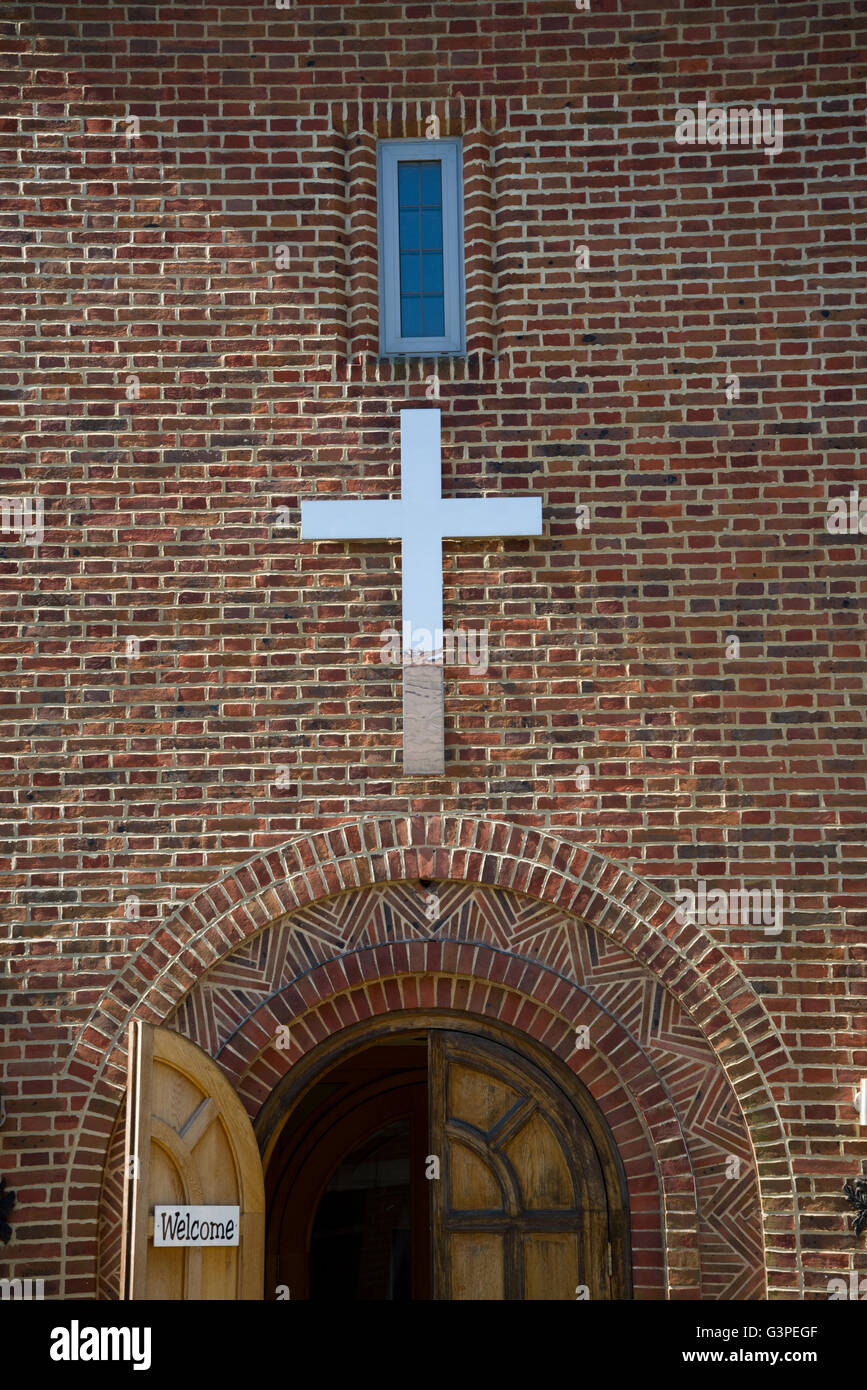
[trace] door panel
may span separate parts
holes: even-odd
[[[505,1046],[467,1033],[431,1030],[429,1055],[431,1152],[440,1158],[440,1180],[431,1182],[435,1299],[575,1299],[577,1285],[587,1285],[591,1299],[611,1299],[609,1212],[605,1178],[599,1154],[580,1115],[554,1080],[522,1055]]]
[[[260,1157],[252,1126],[238,1097],[216,1064],[197,1046],[170,1030],[136,1022],[130,1024],[126,1153],[130,1160],[124,1196],[122,1266],[124,1299],[261,1299],[264,1264],[264,1186]],[[166,1204],[199,1205],[237,1205],[240,1209],[240,1239],[238,1247],[154,1247],[152,1238],[154,1206]]]
[[[448,1263],[450,1271],[451,1287],[450,1298],[457,1300],[503,1300],[505,1296],[503,1283],[505,1268],[502,1236],[496,1234],[452,1232],[448,1234]]]
[[[504,1150],[519,1178],[524,1208],[531,1209],[572,1209],[575,1198],[574,1187],[560,1143],[547,1121],[536,1111],[522,1126],[516,1135],[504,1145]]]
[[[449,1093],[448,1099],[449,1113],[460,1116],[466,1121],[482,1131],[488,1131],[509,1111],[518,1099],[518,1093],[503,1082],[485,1073],[465,1066],[450,1068],[448,1077]]]
[[[477,1210],[499,1212],[504,1211],[504,1199],[502,1190],[493,1172],[478,1155],[458,1140],[453,1140],[450,1153],[450,1190],[453,1206],[459,1210]]]
[[[574,1290],[580,1282],[577,1255],[578,1241],[569,1233],[535,1233],[523,1235],[524,1298],[530,1300],[555,1300],[575,1297]]]

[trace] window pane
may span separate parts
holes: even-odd
[[[422,337],[422,328],[421,299],[417,296],[409,296],[401,295],[401,332],[403,337]]]
[[[414,253],[400,255],[401,277],[401,291],[406,294],[410,293],[417,294],[421,292],[421,258]],[[435,258],[426,255],[425,262]],[[424,272],[427,279],[427,266]],[[430,288],[436,288],[433,284]]]
[[[419,165],[415,163],[403,162],[398,164],[398,176],[399,206],[417,206],[419,201]]]
[[[433,207],[441,206],[442,198],[441,175],[441,164],[437,161],[435,162],[423,163],[419,165],[421,188],[421,202],[424,206]]]
[[[425,250],[438,249],[442,247],[442,215],[440,211],[424,211],[420,214],[422,245]]]
[[[417,211],[399,211],[399,244],[401,251],[418,248],[419,244],[420,217]]]
[[[426,253],[423,257],[423,287],[425,295],[432,294],[443,295],[443,260],[441,252]],[[405,289],[410,289],[410,285],[406,285]]]
[[[444,336],[444,301],[442,297],[425,297],[423,301],[424,307],[423,332],[424,336]]]

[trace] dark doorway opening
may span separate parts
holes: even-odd
[[[279,1180],[267,1194],[278,1227],[278,1283],[288,1286],[292,1298],[350,1301],[429,1299],[430,1291],[429,1199],[423,1170],[428,1138],[427,1053],[423,1037],[405,1043],[376,1045],[339,1064],[309,1090],[284,1130],[268,1172],[279,1172]]]

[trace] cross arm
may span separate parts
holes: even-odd
[[[403,505],[397,500],[369,501],[346,501],[342,500],[301,500],[301,539],[307,540],[344,539],[401,539]]]
[[[499,537],[540,535],[542,531],[542,510],[541,499],[537,497],[514,499],[488,497],[477,499],[444,499],[441,503],[442,535],[449,538],[495,536]]]

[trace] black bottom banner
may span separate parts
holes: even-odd
[[[206,1390],[200,1376],[213,1374],[215,1387],[231,1377],[268,1378],[278,1374],[281,1387],[297,1378],[345,1373],[356,1379],[427,1383],[443,1376],[462,1382],[477,1369],[488,1375],[504,1363],[514,1376],[526,1361],[535,1377],[581,1377],[645,1375],[701,1381],[709,1369],[736,1374],[741,1368],[763,1367],[770,1385],[778,1374],[805,1369],[825,1381],[831,1374],[858,1369],[865,1322],[859,1300],[752,1303],[703,1303],[699,1302],[534,1304],[518,1308],[496,1303],[435,1307],[286,1302],[254,1303],[112,1303],[9,1301],[0,1302],[8,1385],[113,1377],[156,1377],[172,1385],[193,1374],[195,1390]]]

